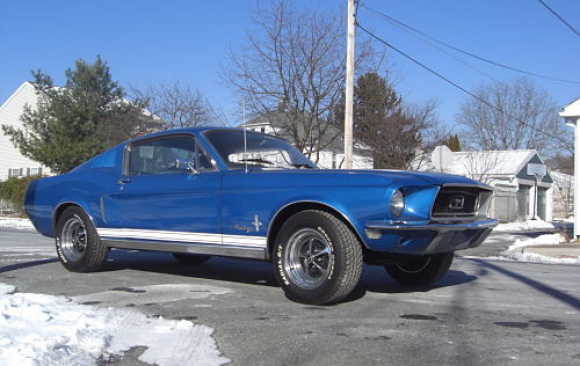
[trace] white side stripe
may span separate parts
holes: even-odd
[[[97,228],[97,232],[101,238],[108,239],[117,238],[144,240],[154,240],[176,242],[199,243],[218,244],[237,245],[242,246],[267,247],[267,238],[262,236],[225,235],[220,234],[202,233],[185,232],[137,229]]]

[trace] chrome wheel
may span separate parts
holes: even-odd
[[[74,262],[81,259],[87,248],[87,243],[88,241],[86,228],[81,219],[75,216],[73,216],[66,221],[63,227],[61,236],[60,237],[60,246],[64,256],[69,260]]]
[[[287,297],[291,300],[309,304],[324,305],[336,303],[346,298],[355,288],[360,278],[362,267],[362,248],[355,234],[338,218],[327,212],[316,210],[306,210],[294,214],[285,221],[276,236],[273,254],[273,263],[276,277]]]
[[[297,286],[303,289],[309,290],[317,288],[325,282],[332,273],[334,262],[333,250],[331,245],[328,241],[319,231],[309,228],[305,228],[298,231],[290,237],[287,249],[284,254],[283,267],[284,271],[292,282]]]

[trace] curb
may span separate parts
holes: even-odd
[[[522,248],[522,253],[533,253],[549,257],[564,258],[573,258],[575,259],[580,257],[580,244],[573,244],[565,243],[567,244],[551,245],[543,245],[526,247]]]

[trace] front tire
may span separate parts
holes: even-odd
[[[278,281],[288,298],[297,302],[320,305],[336,303],[346,298],[354,289],[359,281],[362,269],[362,252],[360,243],[352,231],[341,221],[327,212],[315,210],[310,210],[297,213],[290,217],[283,225],[276,238],[274,252],[275,273]]]
[[[86,212],[77,206],[71,206],[65,210],[58,220],[56,231],[56,247],[57,255],[62,265],[70,271],[77,272],[90,272],[100,270],[106,259],[109,250],[106,246],[102,244],[93,224]]]
[[[435,282],[443,277],[448,271],[453,260],[454,252],[439,254],[424,256],[416,256],[404,262],[391,265],[386,265],[385,268],[391,277],[400,283],[411,286],[419,286],[428,285]]]

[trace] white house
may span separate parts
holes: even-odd
[[[3,181],[10,177],[17,177],[29,175],[46,174],[50,173],[49,169],[34,161],[22,155],[17,148],[13,145],[8,136],[4,135],[0,129],[0,181]],[[34,109],[37,104],[37,95],[33,84],[29,82],[24,82],[0,107],[0,125],[6,125],[18,128],[22,128],[22,123],[20,119],[26,105]]]
[[[435,153],[440,156],[432,156],[432,161],[436,163],[432,169],[445,173],[465,176],[482,182],[491,185],[495,191],[490,213],[491,217],[505,221],[528,219],[538,217],[546,221],[552,221],[553,203],[553,180],[542,159],[535,150],[488,151],[466,152],[451,152],[447,147],[443,147],[443,155],[438,148]],[[441,156],[448,156],[442,160]]]
[[[316,144],[320,142],[320,149],[313,147],[310,157],[312,161],[316,162],[319,167],[325,169],[337,169],[341,168],[344,162],[344,144],[342,136],[342,132],[333,126],[328,126],[325,131],[321,136],[321,140],[319,141],[317,136],[312,136],[311,140]],[[291,121],[287,112],[281,111],[266,113],[240,126],[249,130],[266,133],[285,138],[292,143]],[[353,169],[373,169],[373,160],[368,148],[361,146],[355,146],[353,154]],[[304,131],[300,130],[297,133],[300,139],[304,139]],[[304,151],[305,155],[309,155],[309,151]],[[317,133],[314,128],[312,134]]]

